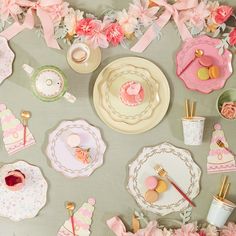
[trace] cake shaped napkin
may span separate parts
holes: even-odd
[[[81,206],[75,213],[73,217],[74,221],[75,229],[75,235],[78,236],[89,236],[91,232],[90,231],[90,227],[92,222],[92,218],[94,210],[95,200],[94,198],[91,198]],[[63,225],[58,232],[57,236],[74,236],[72,228],[71,220],[69,218]]]
[[[220,124],[215,124],[210,146],[210,150],[207,159],[207,169],[208,173],[214,173],[227,172],[236,171],[236,166],[235,159],[232,153],[227,150],[229,146],[227,142],[223,131]],[[218,146],[217,141],[219,140],[224,144],[226,148],[225,148]]]
[[[9,155],[11,155],[28,147],[34,144],[35,144],[35,140],[27,126],[26,129],[26,142],[24,146],[24,127],[20,121],[13,115],[12,111],[7,108],[5,104],[0,104],[0,118],[3,134],[3,140],[6,150],[7,151]]]

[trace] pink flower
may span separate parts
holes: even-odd
[[[236,102],[224,102],[222,108],[221,107],[221,112],[222,116],[223,116],[227,119],[235,119],[236,117]]]
[[[121,26],[125,34],[132,34],[135,30],[135,29],[138,24],[138,19],[133,16],[128,14],[126,10],[124,9],[123,11],[119,11],[117,14],[117,20],[118,22]]]
[[[216,9],[212,14],[213,19],[215,22],[215,23],[219,24],[223,24],[233,13],[233,8],[229,6],[223,5],[222,5]]]
[[[129,9],[128,14],[134,16],[134,17],[139,19],[141,24],[142,24],[146,27],[152,23],[156,18],[156,16],[155,16],[159,9],[160,8],[156,6],[149,8],[149,0],[133,0],[133,1],[132,5],[131,3]]]
[[[95,21],[91,18],[84,18],[77,22],[76,31],[77,35],[82,36],[82,35],[86,36],[91,35],[94,33],[94,30],[96,26]]]
[[[190,27],[194,27],[198,29],[199,31],[203,30],[203,29],[205,25],[205,21],[210,14],[210,12],[207,8],[207,6],[204,2],[200,2],[197,7],[189,10],[183,11],[180,14],[180,20],[185,21],[189,21]]]
[[[229,37],[229,42],[231,46],[232,46],[236,45],[236,28],[235,28],[230,32]]]
[[[117,46],[122,40],[124,36],[124,34],[123,30],[119,24],[117,23],[111,23],[106,29],[106,35],[108,42],[111,42],[113,46]]]
[[[110,45],[109,44],[107,40],[107,36],[106,38],[104,27],[105,29],[105,24],[104,24],[99,20],[93,20],[93,30],[88,34],[87,35],[86,39],[89,44],[94,48],[100,47],[102,48],[106,48]]]
[[[199,236],[199,235],[196,231],[196,225],[192,223],[188,223],[190,224],[183,225],[180,229],[175,230],[174,235],[175,236]]]
[[[221,233],[221,236],[236,236],[236,224],[232,222],[229,222],[227,226],[224,227]]]
[[[23,12],[19,5],[17,4],[17,0],[1,0],[0,3],[0,18],[4,21],[6,21],[10,15],[12,17],[16,20],[17,19],[17,15],[22,13]]]

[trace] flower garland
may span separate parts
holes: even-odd
[[[13,37],[25,28],[31,29],[35,27],[34,16],[38,16],[40,23],[38,32],[44,35],[48,47],[59,48],[56,39],[62,39],[70,44],[76,39],[87,42],[94,47],[108,48],[109,45],[116,46],[120,44],[125,47],[129,47],[130,42],[140,38],[150,26],[155,26],[156,37],[160,39],[160,28],[155,24],[160,17],[160,9],[167,7],[164,5],[173,6],[168,4],[163,0],[133,0],[128,9],[109,11],[100,19],[91,14],[86,14],[82,11],[71,8],[68,3],[61,0],[53,0],[49,1],[43,0],[36,1],[22,0],[1,0],[0,5],[0,30],[7,29],[0,34],[9,39]],[[231,6],[224,5],[220,5],[218,1],[200,0],[177,0],[177,7],[183,5],[188,1],[192,1],[194,7],[179,10],[177,17],[179,22],[184,23],[184,25],[190,32],[192,36],[207,33],[214,37],[221,38],[221,44],[218,46],[221,53],[227,48],[236,46],[236,19]],[[6,23],[12,24],[6,29]]]

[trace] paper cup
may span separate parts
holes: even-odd
[[[221,200],[214,196],[212,201],[211,206],[208,213],[207,220],[208,223],[217,227],[222,228],[225,224],[231,214],[235,208],[236,206],[235,204],[225,199],[223,200]]]
[[[189,118],[182,118],[182,122],[184,139],[184,143],[187,145],[201,145],[202,143],[204,127],[205,119],[204,117],[192,117],[191,119]]]

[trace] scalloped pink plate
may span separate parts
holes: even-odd
[[[204,55],[211,56],[213,60],[213,64],[220,68],[220,77],[215,79],[211,79],[204,81],[197,79],[197,72],[200,67],[203,67],[199,63],[197,59],[178,77],[183,80],[187,88],[191,90],[195,90],[207,94],[215,90],[221,89],[225,84],[227,80],[232,74],[232,54],[229,50],[225,50],[221,56],[216,46],[220,44],[221,41],[218,39],[214,39],[204,35],[205,36],[201,36],[191,39],[187,40],[183,45],[181,49],[177,54],[176,59],[176,70],[177,76],[181,72],[186,65],[194,58],[194,54],[196,49],[200,49],[204,51]]]

